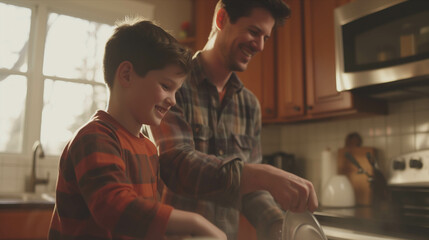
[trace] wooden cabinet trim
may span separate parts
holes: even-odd
[[[302,116],[305,114],[304,101],[304,73],[303,42],[301,1],[297,0],[288,0],[287,3],[294,11],[290,18],[286,22],[284,26],[277,29],[276,46],[276,57],[277,65],[276,69],[277,75],[277,84],[278,104],[279,118],[290,118]]]

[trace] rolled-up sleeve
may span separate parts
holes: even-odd
[[[279,221],[283,221],[283,211],[279,208],[277,204],[269,192],[265,191],[256,191],[243,196],[241,202],[241,212],[255,228],[257,230],[258,238],[265,239],[265,234],[269,231],[272,224]],[[250,156],[247,162],[252,163],[262,163],[262,156],[260,138],[262,125],[260,119],[261,121],[261,117],[260,106],[254,111],[254,115],[253,119],[255,120],[254,140],[255,139]]]
[[[192,197],[196,197],[217,202],[224,205],[238,207],[239,192],[241,173],[243,162],[237,155],[230,155],[222,158],[195,150],[194,138],[192,130],[190,126],[185,120],[183,116],[183,110],[179,107],[175,105],[167,114],[159,127],[151,127],[152,133],[159,147],[161,176],[168,188],[174,192]]]

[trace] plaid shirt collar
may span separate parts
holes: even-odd
[[[204,85],[209,84],[215,87],[213,83],[207,77],[203,67],[202,59],[201,55],[201,51],[197,51],[193,57],[194,71],[193,75],[194,74],[197,76],[191,79],[196,86]],[[234,71],[232,73],[226,85],[227,90],[228,89],[234,89],[234,92],[238,93],[244,88],[244,84],[242,83]]]

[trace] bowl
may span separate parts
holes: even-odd
[[[283,223],[282,232],[282,239],[287,240],[328,240],[324,233],[322,228],[319,223],[315,217],[311,212],[307,211],[299,213],[295,213],[288,210],[285,214]]]
[[[354,190],[348,178],[344,175],[333,175],[328,181],[324,187],[322,193],[321,201],[321,205],[327,207],[351,207],[355,206],[355,197]]]

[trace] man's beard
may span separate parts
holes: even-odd
[[[242,72],[246,70],[248,65],[248,63],[244,64],[243,62],[242,64],[233,56],[235,55],[231,54],[228,57],[228,59],[227,66],[229,70],[237,72]]]

